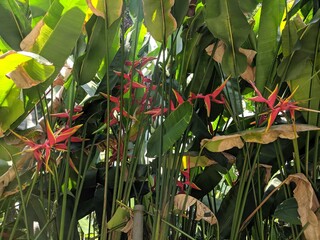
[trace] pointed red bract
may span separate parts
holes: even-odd
[[[50,145],[51,146],[52,146],[56,143],[56,139],[52,130],[48,121],[46,121],[46,125],[47,137],[49,141]]]

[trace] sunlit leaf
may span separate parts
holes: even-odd
[[[170,12],[175,0],[161,0],[157,1],[151,0],[143,0],[143,7],[145,19],[145,24],[148,30],[154,39],[161,42],[166,40],[171,33],[177,28],[177,24],[175,19]]]

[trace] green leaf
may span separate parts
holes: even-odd
[[[26,17],[23,13],[16,1],[12,0],[2,0],[0,3],[0,35],[12,48],[16,50],[20,50],[20,43],[23,38],[28,34],[31,29],[30,25]]]
[[[49,8],[51,3],[51,0],[29,0],[29,6],[32,16],[32,26],[34,27],[37,22],[45,15]]]
[[[277,72],[283,81],[287,81],[291,90],[292,91],[298,87],[294,95],[294,100],[299,102],[299,106],[316,110],[319,110],[319,106],[320,100],[319,96],[320,88],[319,74],[315,74],[315,70],[320,68],[319,54],[315,54],[315,49],[319,49],[320,45],[318,39],[319,31],[320,12],[318,12],[307,26],[297,32],[299,38],[294,47],[294,51],[282,61],[278,68]],[[303,115],[308,124],[319,125],[320,121],[318,118],[318,113],[310,112],[303,112]]]
[[[239,49],[241,46],[247,39],[251,29],[248,23],[246,18],[240,9],[238,1],[226,0],[218,0],[214,1],[207,1],[206,6],[206,15],[205,19],[209,29],[214,36],[222,40],[227,46],[227,48],[222,60],[222,67],[227,75],[237,76],[244,72],[247,66],[247,61],[246,56],[239,52]]]
[[[172,9],[172,13],[174,17],[175,18],[177,23],[177,27],[179,27],[182,23],[189,9],[189,0],[176,0],[174,4]]]
[[[288,223],[296,225],[301,225],[301,222],[299,218],[297,201],[296,200],[295,198],[291,198],[284,200],[276,209],[274,213],[274,217],[279,219],[280,220],[285,222]]]
[[[152,135],[147,144],[147,157],[153,157],[161,155],[170,149],[177,140],[181,138],[182,134],[184,133],[190,122],[193,113],[193,109],[192,105],[188,102],[184,102],[173,112],[167,117],[163,124],[163,126],[159,126]],[[162,141],[162,150],[161,147],[160,141]]]
[[[65,0],[55,0],[52,4],[48,12],[42,20],[37,23],[37,24],[27,37],[22,41],[21,46],[24,49],[36,53],[50,61],[55,66],[55,70],[52,76],[55,76],[59,73],[65,62],[71,53],[81,33],[86,15],[88,6],[85,0],[75,0],[71,1]],[[25,113],[15,124],[18,125],[38,100],[38,93],[43,94],[48,87],[53,82],[54,77],[52,77],[47,81],[40,84],[36,87],[24,90],[24,99],[26,108]]]
[[[174,0],[161,0],[157,1],[151,0],[143,0],[143,5],[145,20],[145,24],[148,30],[154,39],[160,42],[166,41],[169,35],[170,35],[177,29],[177,24],[175,19],[170,12],[172,7],[174,3]]]
[[[104,59],[106,54],[108,53],[109,63],[111,63],[116,54],[120,44],[119,39],[119,35],[120,19],[113,23],[113,24],[108,30],[108,52],[106,51],[105,28],[105,23],[104,19],[100,17],[96,17],[95,23],[90,31],[89,30],[90,34],[85,55],[78,59],[75,65],[75,69],[79,75],[79,80],[80,86],[92,80],[98,71]]]
[[[295,18],[289,21],[287,21],[285,26],[282,32],[282,47],[283,55],[284,57],[288,57],[294,50],[294,47],[297,42],[299,38],[298,31],[299,30],[305,27],[306,26],[298,14]]]
[[[107,16],[108,27],[112,27],[111,26],[116,20],[120,18],[121,14],[122,14],[123,0],[106,0]]]
[[[284,1],[264,0],[262,5],[258,35],[257,49],[256,66],[256,85],[258,89],[262,92],[268,81],[270,82],[274,73],[275,73],[273,67],[277,57],[278,53],[279,29],[280,24],[284,13],[285,3]]]
[[[112,217],[108,222],[107,225],[108,229],[114,229],[118,228],[122,226],[123,227],[129,219],[130,217],[130,213],[128,209],[127,208],[119,207],[118,207],[116,211]]]

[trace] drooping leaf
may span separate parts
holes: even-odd
[[[174,3],[174,0],[161,0],[157,1],[151,0],[143,0],[143,5],[145,21],[145,24],[148,30],[154,39],[160,42],[166,41],[169,35],[177,28],[177,24],[175,19],[170,12],[172,7]]]
[[[147,156],[152,157],[161,155],[170,149],[177,140],[181,138],[182,135],[188,126],[190,122],[193,112],[193,107],[189,102],[185,102],[182,104],[166,118],[162,125],[157,128],[150,138],[147,144]],[[161,135],[163,143],[161,150],[161,145],[159,141],[161,141]]]
[[[275,72],[273,70],[274,62],[278,54],[279,28],[284,12],[285,3],[282,1],[264,0],[262,6],[259,26],[257,47],[256,70],[256,85],[259,90],[263,91],[265,86],[268,81],[271,81],[272,77]]]
[[[265,128],[259,128],[251,130],[243,131],[232,135],[216,136],[211,139],[203,139],[200,144],[209,150],[209,151],[214,152],[218,152],[225,151],[234,147],[241,148],[244,146],[244,142],[250,142],[254,143],[267,144],[272,142],[279,138],[288,139],[294,139],[298,137],[297,132],[311,131],[320,130],[320,128],[314,126],[303,124],[289,125],[291,124],[284,124],[278,125],[271,126],[267,132]]]
[[[188,216],[183,212],[186,212],[191,206],[195,205],[196,207],[196,214],[195,212],[196,217],[195,220],[200,221],[198,220],[203,220],[207,222],[212,225],[217,223],[217,220],[213,212],[205,205],[201,202],[195,198],[191,196],[187,196],[186,194],[179,194],[175,196],[174,201],[174,206],[175,210],[174,211],[178,210],[178,214],[180,214],[184,217],[188,218]]]
[[[227,48],[223,57],[222,62],[222,67],[226,74],[226,75],[230,75],[235,76],[239,75],[245,71],[247,64],[246,58],[243,54],[239,52],[239,49],[242,45],[247,39],[250,31],[250,26],[247,21],[239,6],[239,2],[235,2],[231,0],[217,0],[215,1],[208,1],[206,4],[206,12],[205,19],[209,29],[213,35],[221,40],[226,44]]]

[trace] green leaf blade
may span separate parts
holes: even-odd
[[[181,136],[185,131],[189,125],[193,112],[193,107],[189,102],[185,102],[179,106],[175,111],[170,114],[164,122],[163,126],[159,126],[152,135],[147,144],[147,156],[152,157],[161,155],[170,149],[177,140],[181,138]],[[163,141],[163,145],[161,150],[161,145],[158,141]],[[160,133],[163,129],[163,134]],[[162,139],[160,138],[162,134]]]

